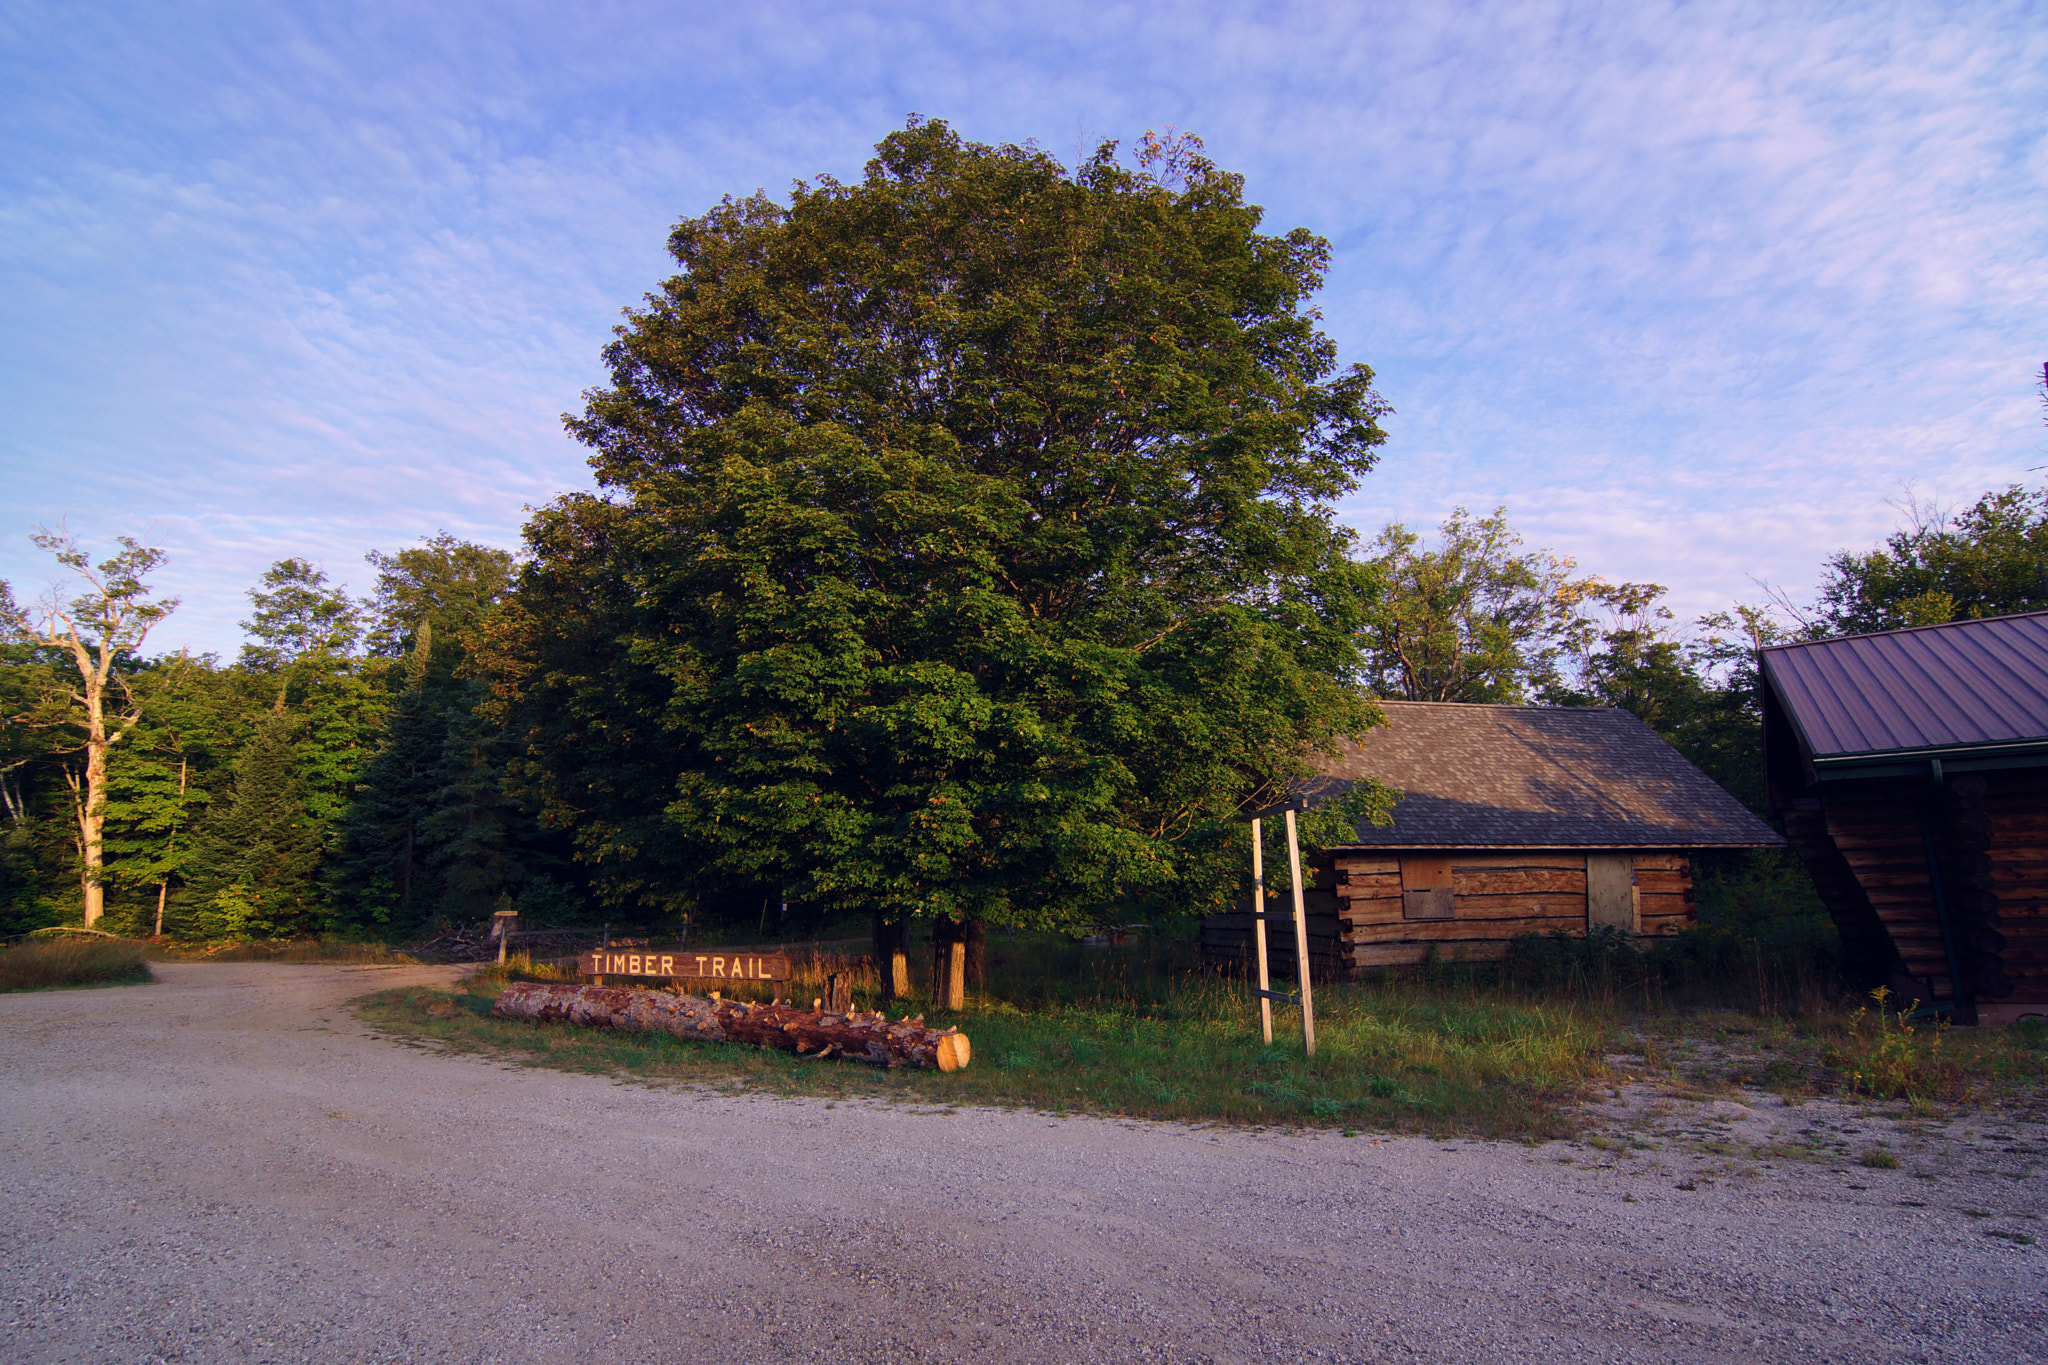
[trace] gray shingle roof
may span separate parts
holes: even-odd
[[[1761,652],[1762,667],[1815,760],[1854,755],[1968,749],[2048,739],[2048,613],[2032,613],[1770,648]]]
[[[1360,826],[1358,845],[1381,847],[1524,848],[1691,848],[1780,846],[1782,838],[1630,713],[1612,708],[1568,708],[1384,701],[1390,727],[1373,731],[1362,743],[1345,742],[1341,756],[1318,764],[1328,776],[1308,787],[1312,800],[1326,799],[1367,775],[1405,794],[1395,808],[1393,826]]]

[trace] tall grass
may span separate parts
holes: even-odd
[[[69,937],[35,938],[0,950],[0,993],[75,987],[137,984],[153,979],[144,960],[143,945],[132,940]]]

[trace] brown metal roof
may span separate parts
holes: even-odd
[[[1815,760],[1863,755],[1967,749],[2048,740],[2048,611],[1768,648],[1761,653],[1763,671]]]
[[[1631,714],[1623,710],[1386,701],[1380,703],[1391,724],[1319,765],[1328,777],[1309,792],[1320,800],[1367,776],[1403,792],[1390,827],[1360,826],[1358,844],[1381,847],[1511,848],[1686,848],[1779,846],[1781,837]]]

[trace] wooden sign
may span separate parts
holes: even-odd
[[[789,958],[778,954],[701,952],[648,952],[613,950],[587,953],[580,959],[579,970],[583,975],[670,978],[696,978],[744,981],[785,981],[792,978]]]

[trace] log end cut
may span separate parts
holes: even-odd
[[[967,1035],[955,1032],[943,1036],[938,1042],[935,1049],[936,1062],[941,1072],[950,1072],[966,1068],[971,1058],[971,1044]]]

